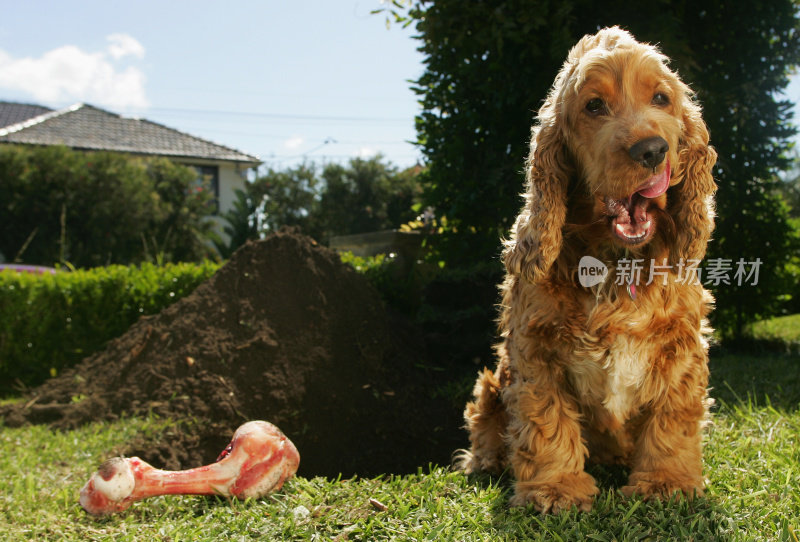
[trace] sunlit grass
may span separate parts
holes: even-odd
[[[787,343],[800,344],[800,314],[795,314],[786,316],[778,317],[755,323],[752,327],[752,334],[756,339],[779,340]]]

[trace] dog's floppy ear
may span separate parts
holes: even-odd
[[[708,241],[714,228],[714,194],[717,188],[713,178],[713,170],[717,157],[715,150],[709,144],[709,134],[701,115],[700,107],[692,101],[688,91],[683,103],[683,128],[679,150],[679,162],[675,175],[681,181],[670,191],[674,193],[670,203],[670,214],[673,218],[676,229],[670,255],[676,264],[679,260],[700,260],[704,257]]]
[[[530,153],[526,163],[527,190],[524,196],[524,206],[513,228],[511,238],[504,243],[503,259],[508,273],[533,282],[545,276],[560,252],[562,244],[562,230],[565,222],[567,189],[571,167],[555,109],[556,97],[553,93],[541,109],[539,116],[539,124],[533,128]]]

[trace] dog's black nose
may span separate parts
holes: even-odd
[[[667,141],[661,137],[656,136],[645,139],[639,141],[629,148],[629,154],[634,161],[649,169],[653,169],[663,161],[666,153],[669,149],[669,145]]]

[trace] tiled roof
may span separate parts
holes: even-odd
[[[0,101],[0,128],[19,123],[52,111],[51,109],[43,106],[10,102]]]
[[[127,118],[87,104],[77,104],[58,111],[46,111],[38,116],[19,121],[15,124],[0,127],[0,143],[9,143],[43,145],[63,145],[80,150],[104,150],[179,158],[197,158],[241,162],[255,165],[261,163],[258,158],[144,119]]]

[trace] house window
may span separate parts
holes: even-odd
[[[219,211],[219,166],[198,165],[193,166],[197,174],[197,178],[193,185],[196,190],[210,190],[213,197],[211,204],[213,206],[215,214]]]

